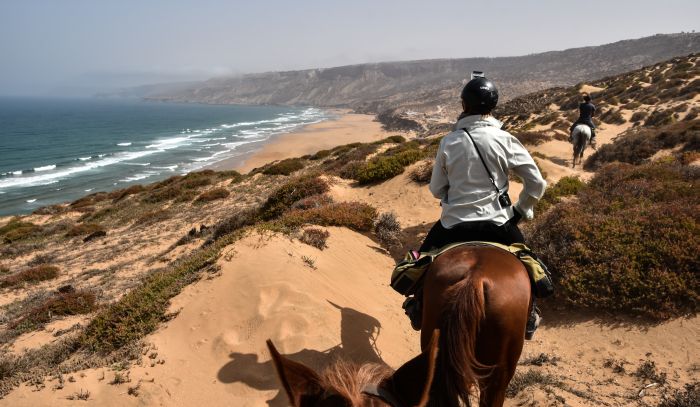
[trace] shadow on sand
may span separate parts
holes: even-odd
[[[350,308],[341,307],[329,301],[328,302],[341,312],[341,343],[327,350],[304,349],[296,353],[284,355],[295,361],[303,363],[318,371],[338,359],[352,360],[357,363],[374,363],[385,364],[376,346],[376,341],[380,333],[381,325],[379,321],[373,317]],[[258,390],[279,390],[275,397],[267,402],[270,407],[281,407],[289,405],[286,394],[282,391],[275,371],[271,361],[259,363],[257,354],[232,353],[228,356],[232,359],[220,369],[217,376],[219,381],[227,384],[240,382]]]

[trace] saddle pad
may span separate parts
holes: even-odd
[[[507,251],[517,257],[524,265],[529,275],[534,295],[540,299],[552,295],[554,291],[551,276],[546,266],[525,244],[519,243],[508,245],[493,242],[473,241],[454,243],[433,251],[419,253],[409,252],[404,259],[396,265],[391,277],[391,287],[402,295],[413,295],[422,280],[425,272],[433,261],[440,255],[453,248],[466,245],[475,246],[492,246]]]

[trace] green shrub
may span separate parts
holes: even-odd
[[[368,162],[361,168],[357,169],[355,179],[362,185],[383,181],[394,177],[402,173],[405,167],[419,160],[425,156],[424,152],[417,148],[410,148],[408,149],[395,151],[389,150],[382,155]]]
[[[561,178],[556,184],[546,189],[545,193],[538,203],[535,209],[536,213],[542,213],[554,205],[560,202],[562,197],[571,196],[577,194],[587,185],[577,177],[573,176],[567,176]]]
[[[26,283],[30,283],[30,284],[48,280],[58,277],[59,271],[58,267],[44,264],[33,267],[0,280],[0,288],[14,287]]]
[[[611,164],[600,169],[585,189],[579,192],[576,200],[561,203],[536,220],[533,228],[528,230],[528,242],[546,262],[554,274],[560,296],[574,305],[637,313],[661,318],[697,312],[700,301],[700,280],[698,276],[697,237],[700,233],[699,218],[696,208],[700,205],[700,191],[697,187],[700,169],[671,162],[660,162],[635,166],[624,164]]]
[[[208,202],[228,197],[230,194],[228,190],[224,188],[213,188],[201,194],[196,198],[195,202]]]
[[[327,182],[317,177],[309,176],[305,176],[291,180],[273,192],[263,205],[260,212],[262,220],[269,220],[277,217],[287,210],[296,202],[302,199],[315,195],[323,194],[329,191],[329,186]]]
[[[286,159],[279,162],[271,165],[265,168],[262,172],[267,175],[289,175],[296,171],[304,168],[304,164],[302,159],[298,158],[292,158],[290,159]]]
[[[88,235],[103,229],[99,224],[93,223],[80,223],[73,226],[66,232],[65,237],[74,237],[79,236]]]
[[[395,136],[390,136],[375,143],[378,143],[376,144],[393,143],[400,144],[406,142],[406,140],[403,136],[399,135],[393,135]]]
[[[341,202],[304,210],[298,209],[294,209],[287,212],[281,217],[280,221],[282,225],[288,228],[295,229],[307,224],[313,224],[321,226],[337,226],[346,227],[356,231],[367,232],[372,230],[377,214],[376,210],[371,206],[364,203],[352,202]]]
[[[362,167],[357,169],[356,172],[355,179],[362,185],[383,181],[394,177],[400,174],[404,171],[404,166],[392,157],[381,157],[367,163]]]

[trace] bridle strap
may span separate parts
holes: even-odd
[[[379,398],[393,407],[405,407],[401,401],[397,399],[395,395],[386,389],[378,385],[374,384],[367,384],[362,391],[362,393]]]

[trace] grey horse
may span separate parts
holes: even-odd
[[[590,127],[584,124],[577,124],[572,133],[571,141],[573,145],[573,161],[572,168],[576,166],[577,158],[580,165],[581,164],[584,151],[587,145],[589,144],[591,136],[591,131]]]

